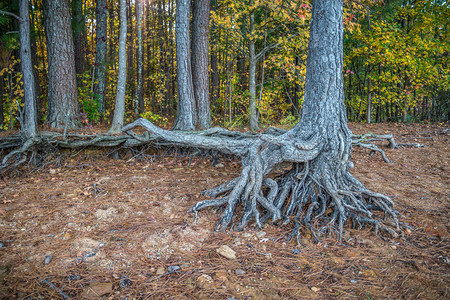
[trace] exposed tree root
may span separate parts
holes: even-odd
[[[216,151],[241,157],[242,161],[242,170],[240,176],[211,190],[205,191],[212,199],[199,202],[190,209],[197,216],[197,212],[208,207],[225,207],[222,215],[216,226],[216,230],[225,230],[231,227],[237,230],[242,230],[253,220],[260,229],[269,221],[279,225],[294,224],[289,240],[295,237],[300,241],[300,233],[309,229],[317,240],[325,234],[335,234],[342,238],[345,222],[350,221],[353,226],[371,225],[377,233],[381,228],[394,236],[398,226],[397,213],[393,208],[393,201],[388,197],[368,190],[348,172],[352,164],[347,158],[331,167],[327,161],[331,154],[319,136],[308,134],[292,137],[289,132],[272,128],[261,134],[252,134],[229,131],[221,128],[214,128],[198,132],[176,132],[164,130],[142,118],[123,128],[128,135],[117,136],[105,135],[69,135],[65,138],[61,134],[44,132],[38,137],[23,141],[20,136],[10,137],[0,140],[0,148],[17,148],[3,157],[0,169],[3,173],[25,162],[29,154],[44,149],[81,149],[91,147],[113,148],[133,147],[150,144],[157,147],[176,146]],[[392,135],[353,135],[353,145],[365,147],[381,153],[385,161],[389,161],[382,150],[370,143],[374,139],[387,139],[391,147],[396,147]],[[139,136],[130,130],[139,126],[144,127],[148,132]],[[281,166],[282,171],[276,171]]]
[[[239,140],[230,137],[231,132],[212,129],[211,132],[220,132],[222,136],[211,136],[205,132],[201,134],[170,132],[160,129],[146,120],[140,119],[124,128],[125,132],[140,126],[168,141],[187,146],[218,150],[242,157],[242,170],[240,176],[204,193],[214,198],[199,202],[189,210],[197,215],[199,210],[209,207],[225,207],[222,215],[216,226],[216,230],[225,230],[231,226],[242,231],[253,218],[258,227],[262,228],[269,219],[277,224],[286,224],[291,221],[295,224],[290,238],[295,237],[300,238],[301,228],[309,229],[317,239],[326,234],[335,233],[342,239],[344,224],[348,220],[355,226],[371,225],[377,233],[382,228],[395,236],[394,228],[399,229],[397,213],[393,208],[393,202],[389,197],[368,190],[348,172],[352,164],[345,155],[343,137],[339,137],[340,143],[337,149],[330,150],[319,135],[315,134],[284,132],[272,129],[266,134],[240,136]],[[287,162],[291,164],[291,168],[272,178],[271,174],[276,167]],[[337,151],[343,160],[334,164],[335,168],[326,161]],[[392,136],[369,136],[373,138],[385,138],[394,143]]]
[[[190,211],[195,213],[204,208],[225,205],[225,209],[216,226],[216,230],[226,230],[237,216],[236,212],[238,203],[243,207],[240,219],[234,221],[234,229],[243,230],[252,218],[260,229],[269,220],[275,223],[285,225],[293,221],[294,226],[288,240],[296,237],[299,242],[302,228],[310,230],[317,241],[324,235],[333,233],[342,238],[345,221],[351,221],[352,225],[360,228],[364,225],[371,225],[377,233],[380,228],[395,236],[395,232],[392,228],[399,229],[397,213],[393,208],[393,202],[389,197],[367,190],[359,181],[346,171],[336,178],[328,176],[317,177],[311,166],[315,160],[292,164],[292,168],[273,178],[265,178],[266,172],[263,160],[259,154],[253,153],[254,158],[251,165],[244,164],[240,176],[214,189],[209,190],[204,193],[214,198],[225,194],[222,198],[202,201],[193,206]],[[374,210],[384,213],[383,215],[373,213]]]

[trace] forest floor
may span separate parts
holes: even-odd
[[[448,124],[377,124],[373,125],[349,124],[354,133],[393,133],[397,143],[423,143],[425,148],[384,149],[393,163],[385,163],[379,154],[370,155],[370,151],[362,148],[353,148],[354,174],[371,190],[389,195],[394,200],[402,222],[408,223],[410,227],[397,239],[375,234],[369,227],[359,231],[347,227],[342,244],[334,238],[324,239],[315,245],[307,233],[301,246],[283,239],[290,230],[269,224],[261,231],[257,231],[252,224],[243,232],[213,232],[214,226],[220,216],[215,210],[201,211],[196,225],[187,210],[199,200],[208,199],[200,195],[204,189],[211,188],[237,176],[240,170],[239,162],[223,159],[220,164],[213,167],[208,159],[193,158],[189,169],[187,156],[166,155],[161,151],[153,156],[152,161],[137,161],[131,157],[116,160],[107,158],[101,152],[85,151],[26,176],[7,178],[0,182],[0,299],[38,299],[61,298],[88,299],[242,299],[450,299],[450,156]],[[235,258],[227,258],[216,251],[226,245],[235,252]]]

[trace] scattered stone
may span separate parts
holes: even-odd
[[[356,284],[358,281],[355,279],[351,279],[350,282]]]
[[[311,289],[313,292],[317,292],[320,291],[320,288],[316,287],[311,287]]]
[[[156,274],[157,275],[161,275],[165,274],[165,268],[163,267],[159,267],[158,269],[157,267]]]
[[[243,275],[247,273],[245,271],[241,269],[237,269],[236,271],[235,269],[235,274],[238,275]]]
[[[156,271],[157,270],[153,267],[150,268],[150,273],[155,273]]]
[[[46,255],[48,256],[45,256],[44,260],[44,264],[47,265],[51,262],[53,257],[50,255]]]
[[[132,282],[127,276],[123,275],[122,275],[120,280],[119,283],[121,289],[123,289],[131,285],[132,283]]]
[[[219,163],[214,166],[217,168],[223,168],[224,166],[224,164],[220,163]]]
[[[90,299],[94,300],[95,299],[99,299],[101,296],[106,295],[112,292],[112,283],[104,283],[94,282],[96,283],[91,283],[89,286],[84,289],[81,295],[82,299]]]
[[[406,227],[405,232],[408,236],[409,235],[412,233],[411,229],[407,228]]]
[[[56,170],[55,169],[51,169],[50,168],[49,173],[52,175],[56,174]]]
[[[117,209],[113,207],[109,207],[109,208],[105,210],[101,209],[96,210],[94,214],[98,220],[109,220],[111,221],[115,215],[116,216],[118,214],[118,210]]]
[[[172,273],[173,272],[177,271],[181,268],[180,267],[176,265],[174,266],[169,266],[168,268],[168,272]]]
[[[204,274],[197,278],[196,283],[199,288],[205,289],[213,287],[212,282],[213,284],[213,280],[210,275]]]
[[[223,245],[217,249],[216,248],[216,252],[225,257],[229,259],[236,259],[236,252],[230,248],[230,247],[226,245]]]
[[[266,234],[266,232],[262,231],[258,232],[256,234],[258,238],[261,238],[265,236]]]
[[[242,237],[247,238],[251,238],[253,235],[250,233],[246,232],[242,234]]]

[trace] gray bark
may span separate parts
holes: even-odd
[[[37,117],[35,100],[36,102],[34,75],[31,53],[30,32],[29,5],[29,0],[19,0],[19,13],[21,18],[19,27],[20,35],[20,49],[21,67],[23,75],[24,93],[24,111],[25,109],[24,121],[22,130],[26,137],[31,138],[37,134]]]
[[[195,99],[192,78],[190,47],[189,23],[190,9],[190,0],[177,0],[176,5],[176,24],[175,22],[176,42],[177,68],[178,98],[178,108],[177,117],[175,122],[174,129],[187,131],[190,130],[195,130],[196,120],[197,119],[195,106]]]
[[[96,5],[96,35],[95,39],[96,43],[95,68],[94,77],[95,78],[93,90],[94,92],[94,96],[99,104],[99,112],[103,115],[106,109],[105,93],[106,87],[106,71],[107,49],[107,0],[97,0]]]
[[[126,0],[120,0],[120,22],[119,45],[119,57],[118,76],[115,107],[113,120],[109,133],[119,133],[121,130],[123,125],[125,109],[125,93],[126,89],[127,67],[126,42],[127,31],[127,27]]]
[[[142,37],[143,15],[143,6],[141,1],[136,1],[136,5],[135,9],[136,11],[137,33],[137,42],[138,46],[137,53],[137,84],[135,96],[135,114],[137,118],[141,112],[142,113],[144,109],[143,88],[143,44]]]
[[[49,82],[48,89],[48,111],[46,123],[55,128],[76,128],[75,118],[78,113],[77,87],[75,65],[74,50],[74,46],[70,21],[70,10],[68,0],[43,0],[44,16],[44,21],[46,37]]]
[[[257,61],[255,53],[255,45],[254,34],[255,30],[254,11],[250,15],[250,29],[249,52],[249,111],[250,125],[250,129],[254,131],[259,129],[258,115],[256,101],[256,63]]]
[[[201,129],[205,129],[211,126],[209,91],[209,74],[208,70],[209,62],[208,56],[209,50],[209,22],[210,0],[194,0],[192,37],[192,63],[193,83],[198,119],[198,127]]]

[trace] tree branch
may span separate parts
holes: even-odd
[[[14,18],[21,22],[23,21],[23,19],[17,15],[13,13],[1,10],[0,9],[0,14],[6,15]]]

